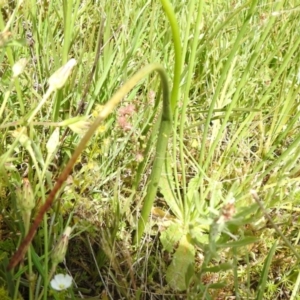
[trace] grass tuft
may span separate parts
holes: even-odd
[[[94,0],[80,1],[76,0],[64,1],[62,5],[55,1],[19,1],[0,2],[0,250],[0,294],[9,299],[224,299],[232,296],[238,299],[297,299],[300,279],[298,267],[299,217],[299,88],[299,8],[290,1],[193,1],[171,4],[168,0],[111,2]],[[62,291],[54,290],[50,280],[60,273],[72,276],[72,286]]]

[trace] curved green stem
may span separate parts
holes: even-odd
[[[178,100],[180,83],[181,69],[182,57],[180,37],[179,28],[173,8],[168,0],[161,0],[161,3],[169,20],[172,32],[175,55],[173,86],[171,96],[171,112],[165,98],[165,93],[168,93],[163,84],[163,97],[164,108],[158,135],[158,139],[156,147],[156,153],[151,174],[146,196],[145,198],[143,207],[141,213],[141,217],[138,223],[138,227],[134,240],[135,244],[140,241],[141,237],[144,232],[146,223],[147,223],[157,190],[165,157],[165,153],[167,148],[168,138],[170,134],[172,126],[172,119],[171,115],[175,112]]]
[[[168,0],[161,0],[161,3],[167,16],[169,20],[172,32],[173,38],[173,42],[175,54],[174,76],[173,81],[173,86],[171,94],[171,109],[172,113],[174,113],[178,101],[180,82],[181,73],[182,55],[179,29],[175,14],[173,8]]]
[[[171,114],[170,110],[168,115],[162,116],[158,137],[158,140],[156,148],[156,152],[151,174],[148,185],[147,192],[141,214],[141,218],[139,219],[138,226],[134,241],[136,243],[140,242],[141,237],[144,232],[146,223],[147,223],[157,190],[162,169],[164,163],[168,140],[172,128],[171,123]]]
[[[9,270],[15,267],[19,263],[30,244],[35,234],[37,229],[41,222],[45,213],[51,206],[57,193],[72,171],[74,165],[83,150],[98,127],[103,121],[114,109],[124,97],[138,82],[153,71],[157,71],[160,76],[163,89],[163,106],[162,117],[160,127],[159,136],[162,140],[158,140],[156,157],[151,175],[151,180],[146,198],[147,202],[144,204],[142,221],[146,219],[145,216],[148,210],[149,211],[148,216],[156,193],[158,180],[159,179],[164,159],[164,154],[166,149],[168,137],[171,130],[171,112],[169,102],[169,92],[167,76],[164,68],[157,64],[152,64],[145,67],[128,80],[114,95],[105,105],[99,115],[80,142],[69,161],[57,180],[55,185],[48,196],[45,202],[41,207],[27,235],[22,242],[17,252],[13,255],[7,268]],[[143,233],[144,227],[140,226],[138,232],[138,238]]]

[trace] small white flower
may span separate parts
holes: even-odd
[[[58,274],[56,275],[55,275],[53,279],[52,279],[50,283],[52,288],[55,290],[60,291],[66,289],[70,287],[72,283],[72,277],[67,274],[66,275],[62,274]]]

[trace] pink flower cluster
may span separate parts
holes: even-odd
[[[120,107],[118,111],[117,123],[120,128],[125,131],[128,131],[132,129],[132,125],[130,122],[130,118],[136,111],[135,105],[131,104],[126,105],[128,106]]]

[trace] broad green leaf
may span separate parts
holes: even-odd
[[[196,243],[201,245],[206,244],[208,244],[209,240],[209,236],[208,233],[206,233],[204,228],[199,226],[195,226],[195,227],[190,228],[189,232],[191,236],[191,237],[195,242]],[[208,229],[208,224],[207,227],[206,225],[207,229]]]
[[[175,224],[171,224],[166,230],[161,233],[160,240],[163,246],[164,250],[168,251],[169,252],[173,252],[174,248],[174,246],[177,242],[181,240],[183,233],[184,235],[183,230],[181,225],[177,223],[173,223]]]
[[[199,189],[200,180],[198,175],[190,180],[188,184],[187,195],[187,199],[189,199],[189,202],[192,202],[195,196],[195,195],[199,195],[198,189]],[[205,201],[201,202],[204,203],[204,202]]]
[[[172,261],[170,265],[167,270],[166,279],[171,288],[174,290],[182,291],[187,289],[189,279],[193,276],[192,272],[194,269],[194,263],[195,249],[193,245],[189,242],[188,238],[185,234],[181,239]]]

